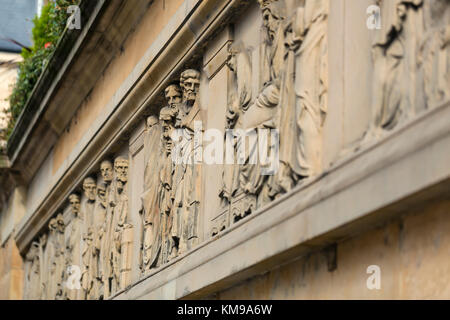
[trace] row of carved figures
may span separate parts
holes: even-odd
[[[106,160],[100,164],[100,179],[86,178],[83,183],[84,197],[81,203],[79,195],[73,194],[69,197],[72,218],[65,228],[61,214],[50,221],[48,239],[46,234],[33,243],[27,256],[26,291],[27,298],[62,299],[105,299],[129,284],[133,241],[140,241],[140,268],[143,274],[166,263],[196,246],[200,240],[199,227],[200,202],[202,191],[202,162],[195,161],[199,147],[195,140],[197,128],[194,124],[202,119],[199,97],[201,72],[190,68],[180,74],[180,82],[169,85],[164,92],[167,102],[158,115],[148,117],[145,138],[145,153],[144,192],[141,198],[142,230],[136,231],[128,218],[128,160],[120,157],[112,163]],[[246,49],[238,45],[230,47],[227,66],[230,70],[232,86],[225,119],[226,129],[277,129],[280,133],[280,169],[272,175],[263,174],[265,167],[249,163],[249,153],[243,164],[222,167],[223,184],[218,193],[221,203],[218,216],[228,222],[221,222],[220,230],[213,224],[211,236],[270,201],[293,188],[299,180],[317,174],[320,169],[322,128],[327,108],[327,89],[326,24],[328,9],[326,0],[304,2],[304,6],[298,8],[289,20],[286,15],[288,11],[284,1],[260,1],[263,19],[263,42],[261,56],[261,87],[257,96],[252,98],[251,66]],[[73,266],[80,266],[80,289],[76,288],[75,278]],[[183,138],[175,150],[172,135],[175,129]],[[235,154],[241,141],[237,138],[232,142]],[[171,161],[175,158],[183,159],[182,163]],[[141,236],[133,240],[133,234]]]
[[[129,160],[123,157],[117,157],[113,163],[107,159],[100,163],[100,171],[98,180],[91,176],[84,179],[82,187],[84,196],[74,193],[69,196],[70,216],[69,222],[65,226],[63,214],[59,214],[49,222],[48,231],[32,243],[26,258],[27,262],[25,298],[32,299],[105,299],[130,284],[132,267],[133,241],[139,241],[141,245],[139,265],[143,275],[152,268],[156,268],[197,245],[199,240],[198,220],[199,216],[201,171],[200,166],[193,161],[185,161],[177,165],[173,164],[171,154],[173,145],[171,135],[175,128],[181,130],[185,138],[185,142],[178,151],[183,159],[194,158],[195,149],[193,146],[194,122],[200,119],[200,108],[197,100],[200,84],[200,73],[192,68],[181,73],[180,84],[172,84],[164,91],[169,104],[160,111],[159,117],[151,116],[147,120],[145,151],[144,193],[141,198],[142,206],[140,211],[143,228],[136,233],[135,226],[130,223],[128,199],[128,182]],[[134,239],[135,233],[140,235],[140,239]]]
[[[126,284],[129,279],[131,269],[130,264],[131,246],[133,231],[133,226],[128,223],[128,159],[119,156],[113,163],[107,159],[100,164],[102,178],[97,182],[94,178],[88,177],[83,181],[84,201],[82,202],[79,194],[74,193],[69,196],[70,210],[70,219],[64,219],[62,212],[49,221],[48,232],[41,235],[37,241],[33,241],[26,257],[25,299],[67,299],[71,300],[82,299],[95,299],[106,298]],[[68,220],[67,226],[64,221]]]
[[[74,193],[69,198],[72,216],[66,227],[61,213],[50,221],[48,232],[32,243],[27,256],[26,297],[36,299],[104,299],[130,284],[131,271],[132,243],[138,241],[140,245],[139,269],[145,274],[192,249],[201,241],[199,228],[202,190],[202,164],[196,161],[197,151],[195,121],[203,121],[199,96],[201,73],[193,68],[181,73],[179,82],[170,85],[163,91],[167,102],[157,115],[147,118],[144,147],[145,168],[141,211],[142,231],[130,223],[128,211],[128,159],[119,157],[113,162],[106,160],[100,164],[99,180],[89,177],[83,182],[84,198]],[[250,154],[245,154],[242,164],[222,166],[222,185],[218,193],[221,204],[211,224],[210,236],[215,235],[254,211],[289,191],[300,182],[321,172],[323,130],[328,108],[328,53],[327,42],[328,0],[304,0],[298,6],[296,1],[272,0],[259,0],[263,23],[259,70],[254,70],[248,50],[243,43],[232,43],[226,65],[230,70],[225,129],[253,130],[276,129],[279,133],[279,146],[268,141],[268,150],[279,153],[279,167],[269,175],[267,168],[250,162]],[[374,136],[392,129],[416,112],[418,104],[427,107],[449,98],[450,79],[449,75],[450,11],[450,0],[436,0],[425,3],[421,0],[378,1],[382,11],[383,27],[374,43],[375,72],[373,114],[366,138],[372,140]],[[73,289],[76,270],[72,266],[80,266],[80,289]],[[184,137],[175,149],[172,138],[175,129]],[[238,136],[232,142],[235,159],[242,142]],[[251,76],[256,71],[261,81],[256,85]],[[261,142],[257,140],[247,147],[252,150]],[[173,158],[184,159],[180,164]]]

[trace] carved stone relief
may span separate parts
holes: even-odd
[[[94,249],[96,235],[94,223],[95,216],[94,215],[96,195],[96,189],[97,187],[96,182],[93,178],[89,177],[83,181],[83,188],[85,199],[83,207],[83,220],[84,224],[83,237],[83,243],[82,258],[83,264],[82,281],[83,293],[85,298],[94,297],[94,285],[97,273],[95,261],[95,247]]]
[[[51,219],[49,223],[49,232],[47,244],[45,251],[45,260],[47,264],[47,268],[46,293],[46,299],[57,300],[62,298],[64,268],[65,264],[64,253],[64,222],[62,214],[60,214],[55,218]]]
[[[374,44],[374,57],[375,69],[373,119],[367,136],[372,140],[384,132],[391,130],[420,112],[448,100],[448,89],[450,84],[449,61],[449,42],[450,2],[446,0],[425,1],[421,0],[393,1],[381,1],[377,3],[381,8],[381,15],[383,19],[382,27]]]
[[[83,182],[83,198],[73,193],[69,198],[72,217],[65,230],[63,279],[59,280],[60,271],[50,267],[51,286],[45,290],[48,298],[60,296],[66,299],[107,299],[130,283],[133,240],[141,243],[139,267],[144,274],[167,263],[195,247],[201,239],[200,220],[202,189],[202,146],[198,136],[202,135],[200,97],[201,73],[193,68],[180,72],[180,81],[168,86],[164,91],[167,104],[160,109],[159,116],[148,116],[144,136],[144,192],[141,197],[142,230],[136,231],[129,222],[128,158],[121,157],[101,162],[98,181],[88,176]],[[294,6],[292,1],[259,1],[263,23],[260,46],[250,53],[244,42],[227,41],[229,55],[226,65],[229,84],[225,128],[243,133],[229,137],[225,134],[225,143],[231,144],[231,152],[236,161],[234,165],[224,166],[221,174],[223,183],[219,195],[221,202],[220,211],[213,222],[212,235],[216,234],[291,189],[301,180],[317,174],[321,171],[322,128],[327,109],[327,45],[326,30],[329,1],[304,1],[301,6]],[[260,144],[266,144],[270,153],[280,152],[280,169],[268,174],[266,164],[252,164],[251,160]],[[48,260],[53,267],[57,257],[43,259],[38,255],[43,244],[37,243],[37,249],[29,249],[27,281],[37,281],[43,286],[39,260]],[[78,264],[82,270],[80,294],[61,285],[68,277],[67,267]],[[53,252],[64,239],[57,233],[53,219],[49,227],[48,253]],[[259,138],[259,129],[277,130],[277,134],[266,141]],[[254,54],[258,54],[258,64],[252,61]],[[255,82],[254,72],[258,72],[260,79]],[[135,230],[139,239],[133,239]]]
[[[122,246],[124,240],[127,244],[129,240],[127,239],[129,232],[125,231],[134,227],[129,224],[127,219],[128,215],[128,195],[127,191],[128,183],[128,168],[129,164],[128,159],[121,157],[117,157],[114,162],[115,184],[114,193],[114,201],[109,204],[113,207],[112,216],[110,240],[111,244],[109,257],[112,268],[112,272],[110,281],[112,282],[111,290],[114,292],[118,291],[126,285],[127,274],[129,271],[126,263],[131,257],[128,246]]]
[[[136,207],[129,189],[129,162],[127,157],[116,157],[114,161],[103,160],[96,180],[88,176],[78,188],[84,191],[82,198],[76,193],[69,195],[71,220],[65,226],[61,214],[50,220],[47,233],[33,241],[26,257],[26,299],[107,299],[130,284],[132,269],[139,269],[144,275],[184,254],[198,245],[203,233],[214,236],[322,171],[323,129],[328,110],[328,30],[329,0],[307,0],[301,1],[259,0],[259,6],[263,24],[260,31],[261,41],[250,49],[245,42],[228,38],[220,50],[223,75],[217,83],[227,82],[227,99],[223,98],[222,110],[226,108],[224,128],[225,155],[234,159],[233,165],[225,164],[217,174],[222,178],[221,186],[217,182],[215,192],[203,192],[208,178],[202,179],[201,145],[198,140],[203,130],[195,124],[203,120],[200,105],[201,80],[209,81],[198,70],[188,69],[180,73],[180,80],[164,89],[166,104],[159,106],[159,114],[147,117],[144,135],[144,186],[139,205],[143,230],[136,230],[129,216]],[[417,112],[421,104],[429,108],[448,99],[450,83],[449,71],[450,13],[450,0],[408,0],[380,1],[384,21],[373,46],[375,69],[373,119],[367,137],[375,137],[380,133],[394,128]],[[219,207],[211,216],[211,230],[201,230],[203,196],[217,197],[212,207]],[[277,168],[251,161],[262,145],[271,155],[278,154]],[[68,267],[81,266],[81,291],[68,289],[64,284],[69,278]],[[132,266],[133,241],[141,243],[139,266]],[[259,135],[265,130],[275,133],[266,139]]]
[[[30,300],[35,300],[40,299],[40,289],[41,279],[40,281],[41,273],[40,271],[41,267],[41,263],[39,255],[39,242],[33,241],[31,246],[25,258],[26,262],[25,273],[25,293],[24,298]]]
[[[200,72],[190,69],[183,72],[180,79],[180,87],[176,84],[169,85],[164,92],[168,105],[162,108],[158,119],[151,117],[148,121],[148,135],[153,139],[149,143],[157,157],[149,157],[146,166],[144,193],[143,198],[144,232],[143,237],[142,270],[144,272],[168,262],[172,259],[192,248],[198,243],[199,235],[198,227],[200,198],[201,165],[195,162],[196,144],[194,137],[195,129],[194,122],[201,120],[198,99],[200,80]],[[173,134],[176,129],[179,136],[183,138],[177,149],[173,150]],[[155,124],[159,119],[159,125]],[[156,138],[159,133],[160,139]]]
[[[212,236],[227,228],[229,223],[238,221],[262,206],[290,190],[302,180],[320,173],[322,149],[322,131],[327,111],[328,70],[327,61],[327,31],[328,1],[305,1],[300,7],[292,7],[292,3],[265,0],[259,1],[263,18],[260,76],[262,85],[256,97],[252,98],[252,63],[247,49],[243,43],[234,43],[230,48],[230,56],[227,64],[232,72],[231,87],[226,119],[226,129],[234,129],[235,134],[226,136],[226,143],[231,144],[232,156],[239,165],[224,165],[223,176],[223,185],[219,194],[222,204],[222,212],[213,223]],[[260,146],[265,144],[270,154],[279,153],[279,169],[271,171],[262,162],[252,163],[252,159]],[[275,133],[266,140],[262,140],[259,133],[270,128]]]
[[[65,237],[66,241],[65,249],[65,269],[66,271],[72,268],[72,266],[78,266],[81,270],[81,243],[83,227],[83,222],[80,216],[80,196],[77,194],[71,194],[69,198],[71,213],[71,220],[69,224],[68,228],[66,228],[66,233]],[[65,298],[69,300],[75,300],[79,299],[79,295],[77,289],[71,289],[66,286],[65,289]],[[69,281],[69,275],[67,271],[66,274],[65,281]]]
[[[450,77],[450,0],[432,0],[423,2],[424,10],[424,28],[425,26],[424,38],[419,53],[419,68],[421,68],[423,73],[422,79],[426,104],[430,108],[449,99]]]

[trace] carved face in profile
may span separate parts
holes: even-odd
[[[155,116],[149,116],[147,119],[146,123],[147,127],[147,129],[149,129],[156,125],[157,123],[158,125],[158,118]]]
[[[27,255],[27,258],[28,260],[33,262],[32,267],[32,272],[38,274],[40,270],[39,251],[39,243],[35,241],[36,242],[33,242]]]
[[[102,162],[100,168],[101,174],[103,178],[103,179],[106,183],[110,183],[113,179],[113,166],[111,162],[107,160],[106,160]]]
[[[128,166],[129,168],[128,160],[124,158],[120,157],[116,159],[114,164],[114,168],[116,175],[116,180],[122,182],[122,183],[126,183],[128,179]]]
[[[58,216],[56,218],[57,229],[60,233],[64,233],[65,226],[64,223],[64,219],[62,214],[58,214]]]
[[[178,103],[179,105],[182,101],[182,94],[181,89],[179,86],[175,85],[169,85],[165,90],[165,97],[167,100],[168,104],[171,108],[175,108]]]
[[[58,230],[57,229],[57,225],[58,227],[57,220],[54,218],[50,220],[49,225],[50,232]]]
[[[171,153],[172,147],[173,144],[171,134],[172,136],[173,126],[172,121],[173,121],[171,109],[168,107],[164,107],[160,112],[160,118],[162,125],[162,139],[163,145],[165,149],[166,155],[169,155]]]
[[[180,83],[183,90],[183,101],[188,102],[186,103],[192,104],[195,102],[200,86],[200,74],[198,71],[191,69],[187,69],[189,70],[184,71],[181,75]]]
[[[100,201],[105,208],[107,203],[106,194],[106,185],[102,183],[97,186],[97,194]]]
[[[85,195],[88,199],[90,202],[95,201],[96,195],[96,183],[94,179],[92,178],[86,178],[83,183],[83,188]]]
[[[69,196],[69,201],[72,211],[74,215],[78,215],[80,207],[80,199],[78,195],[77,194],[73,194]]]

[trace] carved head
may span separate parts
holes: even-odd
[[[100,201],[104,208],[105,206],[105,209],[107,205],[106,190],[106,184],[104,183],[99,183],[97,187],[97,194]]]
[[[71,194],[69,197],[69,201],[72,211],[74,215],[78,215],[80,207],[80,198],[78,194]]]
[[[171,108],[169,107],[165,107],[161,109],[160,114],[160,118],[162,125],[162,137],[163,145],[168,156],[171,152],[172,148],[173,145],[171,136],[174,127],[173,126],[173,112]]]
[[[128,170],[129,164],[128,160],[122,157],[118,157],[117,159],[116,157],[114,164],[114,168],[116,175],[116,180],[125,183],[128,181]]]
[[[101,174],[105,183],[110,183],[113,179],[113,165],[110,160],[105,160],[101,163],[100,168]]]
[[[168,86],[165,90],[165,96],[170,107],[175,108],[178,103],[179,105],[182,101],[182,96],[183,94],[181,89],[178,85],[174,84]]]
[[[158,124],[158,117],[154,115],[148,117],[146,122],[147,128],[148,129],[149,129],[155,125]]]
[[[33,241],[27,254],[26,255],[26,260],[31,261],[33,261],[37,256],[38,258],[39,252],[39,243],[35,241]]]
[[[64,233],[65,226],[64,221],[63,214],[59,213],[61,214],[58,214],[56,218],[57,228],[58,232],[63,233]]]
[[[284,18],[286,13],[284,1],[272,0],[259,0],[259,3],[262,10],[263,21],[263,25],[266,30],[268,38],[271,42],[274,41],[276,34],[281,22]]]
[[[32,262],[31,268],[32,272],[38,274],[40,271],[39,251],[39,244],[37,241],[33,241],[35,242],[32,242],[31,246],[26,256],[26,259],[31,262]]]
[[[200,86],[200,74],[197,70],[189,69],[184,71],[181,75],[180,82],[181,87],[183,90],[183,101],[184,101],[191,105],[195,102]]]
[[[85,179],[83,183],[83,188],[85,195],[88,199],[88,200],[92,202],[95,201],[96,195],[96,182],[93,178],[89,177]]]
[[[49,224],[49,228],[50,232],[56,231],[58,226],[58,222],[57,222],[56,218],[54,218],[50,220]]]

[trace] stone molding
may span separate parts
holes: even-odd
[[[117,293],[112,299],[197,299],[227,288],[243,280],[309,253],[326,247],[351,236],[382,224],[400,215],[405,207],[419,206],[425,202],[448,193],[450,186],[449,152],[445,152],[450,148],[450,104],[448,102],[406,123],[378,141],[361,147],[356,153],[343,158],[331,168],[264,207],[198,247],[148,275],[140,281]],[[414,173],[428,161],[435,167],[426,169],[420,177]],[[215,272],[208,272],[213,265]]]

